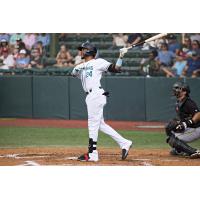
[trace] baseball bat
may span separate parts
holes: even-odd
[[[133,45],[129,47],[127,47],[127,50],[135,47],[136,46],[149,42],[159,39],[167,35],[167,33],[162,33],[158,34],[147,39],[143,41]]]

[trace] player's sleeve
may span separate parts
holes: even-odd
[[[109,62],[104,59],[99,58],[98,61],[98,62],[97,66],[99,70],[104,72],[108,71],[109,66],[113,64]]]
[[[190,103],[187,104],[188,110],[192,115],[192,117],[195,113],[199,112],[199,109],[197,105],[194,101],[191,100]]]
[[[71,75],[75,77],[81,78],[80,77],[81,71],[84,69],[84,65],[82,64],[80,64],[75,67],[74,68],[72,71]]]

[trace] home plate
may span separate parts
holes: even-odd
[[[79,158],[77,157],[66,157],[65,160],[77,160]]]

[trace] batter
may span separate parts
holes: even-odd
[[[77,77],[81,79],[82,87],[86,94],[86,101],[88,116],[89,143],[88,148],[88,152],[80,156],[77,160],[84,161],[98,161],[99,157],[97,149],[98,134],[99,130],[103,132],[111,137],[115,140],[122,150],[122,160],[125,160],[132,145],[132,141],[128,140],[123,137],[111,127],[105,123],[103,115],[103,109],[106,104],[106,98],[109,93],[105,91],[102,87],[100,82],[103,72],[109,71],[110,72],[119,73],[122,65],[122,59],[126,51],[120,51],[120,55],[115,65],[101,58],[95,58],[97,51],[96,47],[88,42],[86,42],[77,48],[81,51],[81,56],[84,62],[76,66],[72,71],[72,75]]]

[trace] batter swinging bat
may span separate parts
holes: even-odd
[[[120,49],[120,51],[122,54],[125,53],[130,49],[142,44],[150,42],[161,38],[167,35],[167,33],[162,33],[158,34],[145,40],[131,46],[126,48],[127,47]]]

